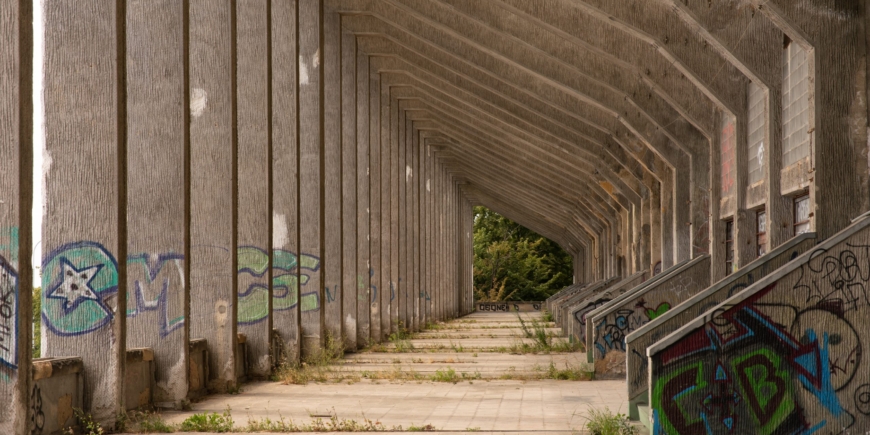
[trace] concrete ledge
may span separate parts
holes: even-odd
[[[198,338],[200,339],[192,339],[189,344],[189,378],[188,399],[195,399],[203,397],[208,393],[207,388],[209,376],[208,355],[207,343],[206,339]]]
[[[477,302],[477,311],[482,312],[537,312],[541,311],[544,305],[544,302],[531,302],[527,301],[519,302],[514,302],[507,301],[503,302]]]
[[[58,358],[41,358],[33,360],[32,369],[34,384],[31,391],[30,402],[32,417],[31,429],[33,433],[50,434],[61,434],[64,429],[76,425],[73,408],[83,408],[83,363],[80,357],[60,357]]]
[[[573,338],[585,344],[585,320],[588,313],[607,303],[615,297],[621,295],[640,284],[641,284],[646,277],[647,272],[643,271],[635,274],[617,283],[603,291],[586,297],[568,307],[567,314],[568,327],[566,332]]]
[[[127,410],[150,407],[153,403],[153,396],[156,366],[155,368],[153,349],[149,348],[133,348],[126,351],[126,365],[124,373],[125,393],[125,406]]]

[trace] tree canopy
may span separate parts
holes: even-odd
[[[573,283],[573,268],[572,257],[554,242],[482,206],[476,206],[474,210],[474,282],[475,300],[480,301],[542,301],[563,288]]]

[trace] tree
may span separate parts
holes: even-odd
[[[563,288],[573,283],[573,268],[572,257],[557,244],[518,224],[482,206],[474,207],[474,283],[475,299],[479,301],[542,301]]]

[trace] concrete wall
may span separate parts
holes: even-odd
[[[85,387],[83,362],[80,358],[70,357],[68,358],[42,358],[33,360],[32,371],[33,386],[28,396],[28,406],[31,417],[28,423],[29,430],[20,433],[43,434],[47,435],[60,434],[76,424],[74,409],[83,409],[83,391]]]

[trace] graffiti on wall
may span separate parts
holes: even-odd
[[[778,282],[769,285],[736,305],[719,308],[710,315],[703,326],[653,357],[653,409],[654,433],[840,433],[851,428],[867,428],[870,412],[870,374],[864,369],[863,340],[867,328],[858,328],[870,313],[870,303],[864,294],[870,275],[870,246],[847,244],[837,252],[816,251],[809,261]]]
[[[94,242],[76,242],[61,246],[48,254],[42,264],[43,287],[42,315],[45,326],[56,335],[71,336],[89,333],[99,329],[110,323],[113,318],[113,311],[105,301],[117,293],[118,285],[117,262],[104,246]]]
[[[0,256],[0,366],[6,366],[15,369],[18,364],[18,287],[18,277],[16,272],[10,263]]]
[[[132,289],[128,289],[126,314],[128,318],[133,318],[145,312],[157,310],[159,318],[159,332],[162,339],[182,327],[184,323],[184,255],[175,253],[169,252],[161,254],[152,254],[144,253],[127,256],[128,273],[135,278]]]
[[[40,434],[43,432],[45,421],[45,413],[43,409],[43,401],[41,391],[38,383],[34,383],[34,387],[33,387],[30,400],[31,404],[31,414],[30,418],[31,424],[31,434]]]
[[[587,314],[611,301],[608,297],[602,299],[598,299],[592,302],[587,303],[574,312],[573,315],[576,321],[581,325],[578,329],[579,335],[578,339],[579,339],[581,343],[586,343],[586,330],[585,326],[586,324]]]
[[[307,254],[297,255],[289,251],[277,249],[272,252],[272,303],[273,311],[286,311],[296,306],[301,300],[300,309],[304,312],[317,310],[321,306],[318,292],[303,293],[300,298],[300,287],[306,285],[310,277],[303,273],[296,274],[298,270],[318,271],[321,259]],[[268,287],[267,276],[269,261],[269,254],[261,248],[247,246],[238,248],[238,271],[240,282],[240,288],[245,289],[238,295],[238,322],[244,324],[252,324],[265,320],[268,315]]]

